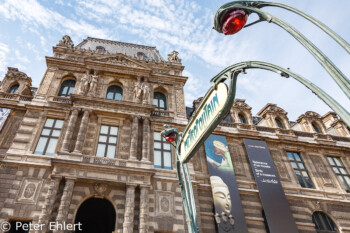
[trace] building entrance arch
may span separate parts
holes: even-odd
[[[77,212],[75,220],[75,224],[81,223],[81,231],[77,227],[75,231],[77,233],[97,233],[95,232],[102,233],[112,233],[115,229],[116,213],[114,208],[112,204],[108,200],[99,198],[93,198],[88,199],[81,204]]]

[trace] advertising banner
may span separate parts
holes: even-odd
[[[244,139],[244,143],[252,169],[259,192],[259,195],[261,200],[269,228],[271,233],[297,233],[298,231],[287,200],[285,195],[278,175],[269,151],[265,141],[248,139]]]
[[[238,233],[244,233],[248,232],[246,224],[243,210],[238,189],[232,163],[227,143],[226,137],[224,136],[211,134],[206,140],[204,144],[205,146],[206,155],[210,178],[215,208],[215,221],[216,221],[219,233],[225,232]]]
[[[0,133],[11,111],[11,109],[4,108],[0,108]]]

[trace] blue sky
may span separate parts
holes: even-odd
[[[340,89],[321,66],[298,42],[282,29],[275,25],[264,22],[245,29],[233,36],[225,36],[213,30],[213,18],[217,9],[227,1],[214,1],[204,0],[200,1],[182,0],[175,1],[163,0],[137,1],[103,0],[76,1],[52,0],[1,0],[0,8],[0,78],[4,77],[8,66],[18,68],[33,78],[33,86],[38,86],[46,69],[45,56],[51,56],[53,47],[66,34],[70,35],[76,45],[88,36],[119,41],[155,46],[165,59],[172,50],[177,50],[185,68],[184,75],[190,77],[185,87],[187,106],[192,106],[192,101],[205,93],[209,87],[209,80],[227,66],[241,61],[258,60],[270,62],[284,67],[288,67],[293,71],[302,75],[321,87],[349,110],[350,102]],[[309,110],[315,111],[322,115],[331,110],[307,89],[292,79],[284,79],[271,72],[256,70],[249,70],[247,75],[239,75],[236,98],[246,99],[255,114],[268,103],[274,103],[286,110],[290,120],[296,120],[298,116]],[[344,0],[281,0],[280,2],[293,6],[317,18],[330,27],[347,41],[350,41],[350,13],[350,1]],[[346,76],[350,78],[350,55],[324,33],[313,25],[300,17],[284,10],[269,7],[264,10],[276,15],[301,31],[327,55],[343,72]],[[251,15],[248,21],[256,20],[256,16]]]

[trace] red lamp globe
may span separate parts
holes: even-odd
[[[165,136],[165,140],[168,142],[172,142],[176,140],[176,133],[171,133]]]
[[[245,25],[248,18],[248,14],[246,11],[239,9],[235,9],[225,13],[225,14],[222,21],[223,22],[222,26],[222,30],[225,35],[229,35],[234,34],[241,30],[244,26]]]

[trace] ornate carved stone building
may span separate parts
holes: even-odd
[[[75,232],[52,223],[79,223],[95,232],[186,232],[187,230],[181,195],[174,166],[175,159],[174,150],[159,135],[165,123],[183,130],[193,109],[185,107],[184,88],[187,78],[182,75],[183,67],[176,51],[171,52],[166,62],[155,47],[131,44],[93,38],[88,38],[75,47],[69,36],[65,36],[53,49],[53,57],[46,57],[47,69],[37,90],[31,87],[31,80],[27,75],[15,68],[9,68],[0,86],[0,108],[12,109],[0,132],[0,222],[7,221],[14,227],[15,222],[41,224],[41,229],[31,229],[30,232]],[[243,143],[243,138],[261,139],[266,141],[275,164],[299,232],[316,232],[316,228],[330,232],[350,232],[350,130],[333,112],[322,116],[314,112],[306,112],[293,123],[288,119],[286,111],[273,104],[267,104],[256,116],[252,116],[250,106],[243,100],[237,99],[230,113],[213,133],[226,136],[233,164],[249,232],[266,232],[261,201]],[[201,147],[189,164],[201,232],[215,232],[213,202],[204,147]],[[199,103],[195,100],[194,107]]]

